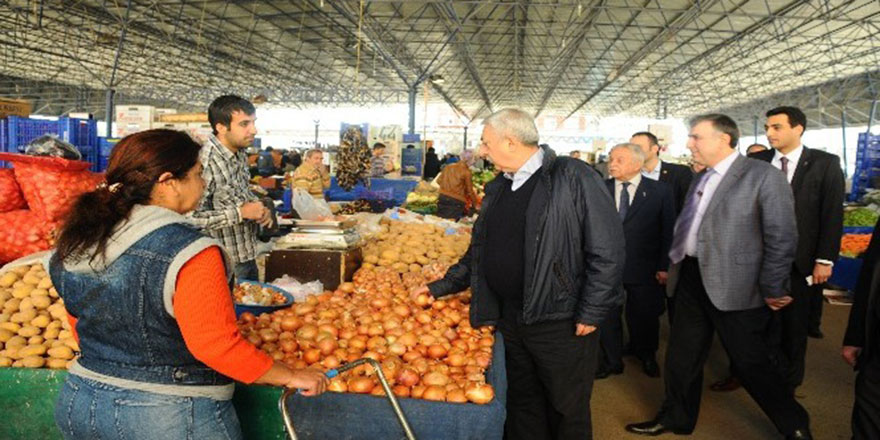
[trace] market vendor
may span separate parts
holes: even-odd
[[[233,94],[216,98],[209,107],[208,115],[213,131],[202,150],[200,159],[203,166],[202,177],[205,181],[204,196],[200,205],[191,215],[191,220],[207,234],[219,240],[229,254],[237,279],[254,280],[259,279],[256,261],[259,226],[270,228],[273,223],[271,211],[250,191],[245,150],[253,144],[256,134],[255,121],[256,108],[248,101]]]
[[[329,383],[321,371],[308,369],[294,370],[264,354],[244,339],[237,329],[228,281],[230,272],[220,243],[200,233],[183,215],[197,207],[205,185],[201,175],[200,146],[185,133],[171,130],[148,130],[123,138],[111,153],[105,183],[80,197],[75,203],[49,263],[49,274],[65,305],[83,353],[72,364],[56,405],[55,420],[64,438],[242,439],[239,422],[231,400],[235,381],[299,388],[307,395],[321,394]]]
[[[323,163],[323,154],[321,150],[314,149],[307,152],[305,160],[286,180],[289,180],[292,188],[301,188],[307,191],[316,199],[324,199],[324,190],[330,187],[330,176],[326,167]]]
[[[392,172],[394,169],[394,165],[389,159],[384,156],[386,147],[383,143],[375,143],[372,148],[371,171],[371,177],[382,177],[386,174]]]
[[[467,150],[461,153],[461,160],[446,166],[436,181],[440,187],[440,194],[438,200],[437,216],[456,221],[467,215],[468,206],[475,207],[476,199],[470,167],[473,163],[474,156],[472,151]]]

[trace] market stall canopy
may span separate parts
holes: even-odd
[[[556,0],[482,1],[312,0],[294,1],[208,0],[195,2],[181,0],[104,2],[97,0],[37,2],[14,0],[1,6],[0,60],[0,96],[33,98],[35,111],[62,113],[73,108],[99,113],[103,107],[102,89],[116,88],[121,102],[159,103],[202,110],[213,97],[228,92],[264,97],[271,106],[404,103],[412,86],[432,100],[447,103],[466,120],[480,119],[505,105],[565,117],[582,111],[594,115],[629,114],[672,117],[743,105],[762,97],[830,83],[854,89],[870,84],[870,96],[832,95],[836,104],[850,99],[858,109],[850,123],[868,119],[862,102],[878,95],[874,82],[880,62],[880,4],[875,0],[830,1],[806,0]],[[801,105],[824,108],[823,99],[814,99],[815,88]],[[112,75],[119,47],[118,71]]]

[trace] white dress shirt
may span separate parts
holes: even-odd
[[[641,174],[644,176],[656,181],[659,181],[661,173],[661,170],[663,162],[659,160],[657,164],[654,169],[655,170],[649,171],[643,169]]]
[[[539,147],[537,151],[514,173],[504,173],[504,176],[508,179],[512,181],[511,191],[515,191],[518,189],[543,165],[544,153],[543,149]]]
[[[636,190],[641,181],[642,176],[640,174],[636,174],[633,178],[628,181],[630,184],[627,189],[629,196],[629,205],[631,205],[635,197]],[[619,212],[620,206],[620,198],[623,187],[623,181],[615,179],[615,205]]]
[[[734,161],[740,156],[737,152],[733,152],[714,167],[705,169],[707,174],[702,178],[708,179],[703,189],[702,194],[695,194],[695,196],[700,196],[700,200],[698,205],[696,214],[685,241],[685,253],[690,256],[694,257],[698,257],[698,234],[702,221],[704,215],[720,183]]]
[[[787,179],[790,185],[803,152],[803,145],[799,145],[798,147],[787,154],[783,155],[780,151],[776,150],[773,158],[771,164],[778,169],[782,170],[782,164],[781,160],[783,156],[788,159],[787,172]]]

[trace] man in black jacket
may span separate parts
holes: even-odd
[[[675,210],[672,192],[668,185],[643,177],[640,172],[644,162],[644,153],[637,144],[618,144],[610,151],[609,172],[613,178],[605,182],[614,199],[623,225],[626,247],[626,262],[623,277],[623,286],[626,293],[625,315],[629,338],[629,351],[642,361],[644,373],[651,377],[660,377],[660,372],[656,357],[659,341],[659,316],[663,313],[665,293],[663,286],[666,282],[669,263],[668,253],[672,240],[675,221]],[[611,315],[600,333],[603,360],[596,375],[598,379],[622,372],[621,352],[623,340],[620,323],[620,312]]]
[[[852,416],[853,440],[870,440],[880,438],[880,355],[878,335],[880,320],[880,308],[877,303],[880,298],[880,265],[877,264],[880,258],[880,234],[875,233],[863,258],[863,264],[855,290],[855,296],[845,335],[841,354],[845,361],[858,372],[855,384],[855,399]],[[874,230],[880,229],[879,221]]]
[[[798,245],[796,256],[791,275],[791,292],[794,299],[793,305],[782,310],[778,320],[781,327],[781,346],[791,387],[798,387],[803,382],[808,333],[816,337],[822,337],[819,327],[823,298],[821,286],[831,277],[833,264],[838,257],[843,225],[844,179],[838,156],[806,147],[802,144],[801,139],[807,123],[805,114],[797,107],[780,107],[768,111],[765,127],[772,150],[756,153],[751,157],[769,162],[785,174],[794,192],[797,227]]]
[[[659,158],[660,147],[658,138],[652,133],[646,131],[644,132],[638,132],[632,135],[630,142],[634,144],[639,145],[645,154],[645,163],[642,174],[646,177],[668,184],[672,189],[675,200],[676,214],[680,213],[684,205],[685,198],[693,177],[693,173],[689,167],[685,166],[661,161]]]
[[[553,150],[538,148],[538,132],[531,115],[516,109],[503,109],[485,120],[480,149],[503,173],[486,185],[482,209],[475,225],[469,250],[458,263],[450,268],[443,279],[413,291],[413,297],[429,292],[437,298],[471,288],[470,320],[474,327],[496,325],[503,335],[506,353],[508,386],[506,435],[508,439],[592,439],[589,404],[597,358],[598,341],[596,331],[611,310],[619,307],[623,299],[619,288],[624,261],[621,223],[600,177],[584,162],[556,156]]]
[[[439,173],[440,171],[440,161],[433,147],[428,147],[427,152],[425,156],[424,175],[424,180],[432,181]]]

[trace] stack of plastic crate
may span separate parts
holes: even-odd
[[[880,135],[874,135],[870,133],[860,133],[858,140],[855,167],[852,182],[852,188],[848,198],[849,201],[858,201],[869,189],[880,188],[875,182],[880,183]]]
[[[97,128],[97,122],[93,119],[60,118],[58,122],[58,134],[61,139],[76,146],[82,155],[82,160],[91,163],[93,171],[98,171],[99,163],[99,146]]]
[[[97,163],[97,169],[94,170],[100,172],[105,171],[108,165],[110,153],[115,146],[120,140],[119,138],[108,138],[100,137],[98,140],[98,149],[99,153]]]

